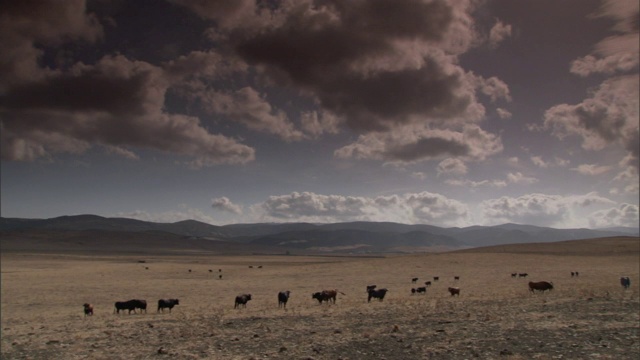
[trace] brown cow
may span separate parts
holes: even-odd
[[[86,303],[84,305],[83,303],[84,311],[85,316],[90,315],[90,316],[93,315],[94,309],[92,304]]]
[[[457,295],[458,297],[460,294],[460,288],[454,287],[449,287],[448,290],[450,292],[451,296]]]
[[[333,290],[323,290],[322,292],[313,294],[312,297],[316,299],[321,303],[323,301],[327,301],[328,303],[333,302],[335,305],[337,296],[338,292],[339,293],[343,295],[347,295],[335,289],[331,289]]]
[[[534,293],[536,291],[540,291],[544,292],[548,290],[550,292],[553,288],[553,282],[541,281],[539,282],[529,282],[528,284],[530,292]]]

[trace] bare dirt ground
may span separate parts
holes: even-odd
[[[375,258],[276,256],[153,256],[64,255],[2,252],[1,265],[1,359],[407,359],[640,359],[639,241],[635,239],[606,242],[604,248],[622,250],[606,254],[592,243],[574,243],[569,256],[564,246],[533,251],[531,247],[515,249],[497,247],[490,251],[395,256]],[[145,298],[149,304],[147,313],[113,315],[114,301]],[[343,292],[335,304],[320,304],[310,297],[313,292],[332,288]],[[372,284],[391,289],[384,301],[367,303],[365,287]],[[530,281],[553,281],[553,292],[530,294],[526,285]],[[156,313],[157,299],[179,298],[181,303],[170,312]],[[286,310],[277,308],[277,292],[290,289],[291,297]],[[234,297],[241,293],[253,294],[246,308],[234,309]],[[426,294],[412,295],[410,289],[432,280]],[[87,301],[95,306],[95,316],[84,318],[82,306]],[[619,284],[619,276],[630,276],[632,287],[625,291]],[[450,297],[447,286],[460,287],[461,297]],[[528,272],[528,278],[511,278],[512,272]],[[571,277],[570,271],[579,271],[579,277]],[[410,283],[413,277],[420,278],[416,284]]]

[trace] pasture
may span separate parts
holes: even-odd
[[[1,253],[2,284],[1,303],[2,359],[344,359],[544,359],[567,358],[636,359],[640,357],[639,243],[637,238],[625,239],[603,239],[604,248],[622,250],[608,254],[593,249],[593,242],[575,243],[569,256],[564,248],[546,245],[536,252],[535,245],[518,249],[496,247],[489,251],[485,250],[430,254],[401,255],[378,258],[249,255],[231,256],[206,254],[113,256],[84,254]],[[148,302],[147,313],[113,314],[115,300],[144,299]],[[336,304],[319,304],[310,294],[327,288],[340,290]],[[390,289],[383,301],[367,301],[366,285]],[[531,294],[528,288],[528,281],[552,281],[553,291]],[[156,313],[158,299],[178,298],[181,302],[170,312]],[[245,308],[234,309],[234,297],[244,292],[253,295]],[[278,307],[277,293],[283,290],[292,291],[286,310]],[[424,294],[411,294],[411,290],[429,280],[433,282]],[[625,291],[619,283],[620,276],[630,276],[632,286]],[[82,304],[93,303],[95,314],[85,318]],[[460,296],[451,297],[447,287],[460,287]],[[512,272],[528,272],[528,278],[511,278]],[[571,277],[571,271],[579,271],[579,277]]]

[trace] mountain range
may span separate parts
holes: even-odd
[[[0,218],[0,240],[25,238],[34,236],[42,242],[48,232],[51,237],[68,239],[73,232],[76,239],[89,234],[106,242],[127,239],[146,239],[145,246],[154,246],[154,239],[162,239],[163,246],[173,248],[192,247],[198,241],[201,249],[209,249],[213,243],[217,247],[252,249],[286,252],[290,251],[344,253],[376,253],[442,251],[495,245],[574,240],[618,236],[639,236],[638,228],[584,229],[559,229],[529,225],[507,224],[492,226],[480,226],[444,228],[430,225],[414,225],[386,222],[352,222],[323,224],[301,223],[271,223],[237,224],[218,226],[192,220],[169,223],[158,223],[125,218],[110,218],[93,215],[79,215],[42,219]]]

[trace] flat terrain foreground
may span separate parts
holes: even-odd
[[[545,248],[539,253],[497,247],[490,252],[469,252],[394,256],[376,258],[277,256],[106,256],[3,253],[1,260],[2,282],[1,305],[2,359],[420,359],[640,359],[640,302],[639,298],[640,264],[637,239],[617,245],[629,248],[604,256],[601,251],[575,251],[571,256]],[[149,304],[148,313],[113,314],[115,300],[146,299]],[[320,304],[311,298],[312,292],[335,288],[341,291],[335,304]],[[390,289],[384,301],[367,303],[366,284]],[[552,292],[530,294],[528,281],[552,281],[555,288]],[[156,313],[157,301],[162,298],[178,298],[181,302],[170,312]],[[253,298],[245,308],[234,309],[235,295],[249,292]],[[277,292],[290,289],[291,297],[286,310],[278,308]],[[428,279],[433,283],[424,294],[411,295],[411,287],[423,286]],[[96,315],[84,318],[82,303],[93,303]],[[619,283],[620,276],[630,276],[632,288],[624,290]],[[447,291],[449,285],[461,288],[461,296],[452,298]],[[528,278],[511,278],[512,272],[528,273]],[[410,282],[413,277],[420,278],[415,285]],[[571,271],[578,271],[580,276],[572,277]]]

